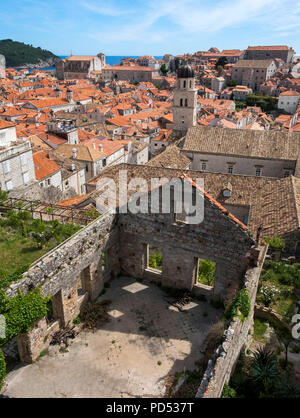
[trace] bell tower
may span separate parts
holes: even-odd
[[[176,131],[186,132],[189,128],[196,125],[197,121],[196,117],[197,105],[197,90],[195,87],[195,76],[193,68],[189,65],[184,65],[178,68],[177,75],[177,85],[174,93],[173,116],[173,129]]]

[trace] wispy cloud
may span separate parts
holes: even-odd
[[[85,1],[81,1],[81,6],[87,10],[100,15],[113,17],[117,17],[126,15],[131,13],[132,12],[129,7],[124,8],[117,4],[107,1],[101,0],[97,2]]]
[[[293,0],[221,0],[212,2],[205,0],[149,0],[144,5],[143,12],[135,15],[125,24],[112,25],[109,34],[106,29],[99,31],[95,31],[90,35],[96,39],[111,43],[118,41],[160,42],[173,36],[196,35],[219,32],[225,29],[255,24],[260,24],[262,28],[267,29],[271,32],[284,31],[284,24],[288,25],[290,29],[300,27],[300,2]],[[160,31],[155,30],[155,26],[161,19],[170,23],[167,31],[162,27]]]

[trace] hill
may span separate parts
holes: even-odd
[[[51,52],[40,48],[41,47],[34,47],[31,45],[27,45],[23,43],[14,41],[10,39],[0,40],[0,54],[4,55],[6,59],[6,66],[9,67],[42,67],[55,65],[56,62],[60,60],[60,58],[56,56]]]

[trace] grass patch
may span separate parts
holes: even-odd
[[[8,211],[4,217],[0,217],[0,289],[5,290],[13,281],[18,280],[31,264],[71,236],[81,228],[70,224],[62,225],[57,221],[43,222],[38,219],[33,220],[28,212],[20,212]]]
[[[258,318],[255,318],[254,321],[254,336],[253,336],[255,340],[264,343],[266,343],[266,339],[264,336],[267,330],[267,323],[263,321]]]
[[[298,264],[290,265],[279,262],[271,261],[267,260],[264,265],[260,279],[260,284],[257,296],[257,302],[266,306],[270,307],[275,311],[282,316],[289,322],[294,312],[293,307],[297,299],[295,293],[296,289],[300,287],[300,265]],[[267,288],[272,290],[270,299],[268,300],[263,292]]]

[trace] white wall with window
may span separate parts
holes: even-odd
[[[270,159],[256,158],[244,156],[233,156],[203,153],[190,151],[183,151],[184,155],[185,155],[192,160],[191,170],[195,170],[226,174],[243,175],[247,175],[252,176],[259,175],[259,171],[256,172],[256,167],[263,168],[261,175],[266,177],[283,178],[289,170],[290,175],[294,175],[296,168],[296,155],[295,157],[295,161],[280,159]]]
[[[27,143],[23,143],[25,144],[18,145],[4,149],[3,151],[0,151],[0,181],[1,187],[8,191],[31,183],[32,182],[36,181],[33,159],[32,155],[32,151],[30,147]]]

